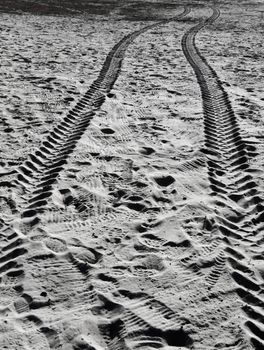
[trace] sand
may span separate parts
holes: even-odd
[[[257,1],[229,1],[181,3],[151,1],[146,3],[140,2],[22,1],[4,0],[0,6],[1,30],[0,103],[1,107],[0,192],[0,349],[17,350],[42,350],[51,349],[74,350],[190,349],[257,350],[264,349],[263,181],[264,177],[263,112],[263,31],[263,5]]]

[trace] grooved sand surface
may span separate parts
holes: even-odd
[[[259,1],[232,1],[180,3],[156,1],[151,2],[25,1],[2,0],[0,6],[1,66],[0,103],[1,107],[0,154],[0,349],[17,350],[134,350],[139,349],[264,350],[264,293],[263,226],[264,214],[263,193],[264,165],[263,82],[264,68],[263,61],[264,8]]]

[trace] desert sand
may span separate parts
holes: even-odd
[[[0,104],[1,108],[0,193],[0,349],[17,350],[134,350],[139,349],[264,350],[264,198],[263,193],[264,167],[264,113],[263,64],[264,7],[261,0],[233,1],[229,0],[181,2],[165,1],[28,1],[2,0],[0,5],[1,29]]]

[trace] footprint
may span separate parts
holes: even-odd
[[[0,195],[0,211],[3,219],[6,218],[8,222],[8,220],[9,218],[13,216],[12,215],[16,213],[16,203],[12,199],[5,196]]]
[[[20,313],[29,312],[30,310],[29,304],[27,300],[25,298],[21,297],[17,299],[14,303],[14,305],[16,312],[20,314]]]
[[[124,336],[126,334],[126,330],[124,322],[120,319],[118,318],[107,322],[103,322],[98,325],[101,334],[107,345],[106,349],[113,350],[131,350],[131,348],[127,346]]]
[[[116,317],[120,317],[123,312],[124,312],[124,307],[121,305],[112,301],[106,297],[102,294],[99,294],[98,297],[102,305],[93,307],[91,310],[93,314],[98,316],[102,316],[105,318],[112,319]]]
[[[51,349],[58,350],[62,348],[62,344],[60,338],[60,337],[57,331],[49,327],[44,327],[46,326],[42,327],[41,326],[40,331],[43,335],[44,334],[48,341],[50,348]]]
[[[119,287],[119,283],[117,279],[113,277],[112,277],[105,273],[100,273],[97,275],[95,275],[92,281],[92,283],[94,287],[97,292],[105,295],[112,295]]]
[[[162,258],[158,257],[159,256],[152,254],[148,254],[150,255],[143,256],[139,256],[132,260],[133,262],[131,269],[132,274],[136,276],[153,276],[160,273],[164,271],[166,267]]]
[[[0,305],[0,309],[4,309],[8,307],[18,298],[19,298],[22,293],[14,288],[14,286],[10,285],[0,285],[0,292],[1,298]]]
[[[123,241],[128,234],[127,230],[122,228],[116,227],[113,228],[105,227],[106,238],[109,242],[114,243],[119,243]]]
[[[91,335],[81,334],[80,334],[73,339],[72,344],[73,350],[104,350],[104,348],[99,345],[92,337]]]
[[[163,250],[167,248],[164,245],[166,242],[167,241],[158,237],[153,234],[145,234],[140,236],[139,235],[138,239],[140,243],[152,249],[159,250]]]
[[[61,253],[67,251],[68,249],[66,242],[64,240],[52,237],[48,237],[44,239],[44,242],[47,248],[56,253]]]
[[[43,323],[40,318],[32,314],[25,315],[27,316],[22,315],[16,318],[17,326],[24,332],[31,332],[34,330],[38,331],[39,329],[43,324]],[[39,346],[40,348],[40,344],[36,344]]]
[[[111,268],[109,268],[109,276],[113,277],[118,279],[126,277],[124,278],[131,276],[131,274],[128,267],[126,266],[121,265],[117,265],[115,266],[111,266]]]
[[[171,185],[171,184],[175,182],[174,176],[173,178],[171,175],[161,175],[163,176],[158,176],[154,177],[155,182],[160,186],[163,187],[167,187]]]
[[[95,249],[81,246],[71,246],[70,249],[70,258],[74,264],[78,267],[80,271],[86,274],[90,267],[100,261],[103,255],[96,250]]]
[[[142,147],[139,152],[144,155],[147,155],[148,156],[156,152],[155,151],[152,147]]]

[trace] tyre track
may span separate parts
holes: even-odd
[[[33,309],[37,308],[25,291],[24,280],[28,254],[34,245],[33,239],[28,232],[38,221],[37,215],[44,210],[49,198],[52,194],[53,187],[69,156],[74,150],[79,140],[86,130],[95,113],[104,102],[106,94],[110,92],[119,74],[126,49],[136,37],[155,27],[175,20],[179,20],[189,13],[189,9],[185,7],[184,11],[176,17],[149,25],[126,36],[116,44],[107,56],[98,77],[75,106],[49,134],[36,151],[28,155],[27,159],[16,169],[16,178],[12,185],[14,192],[18,192],[21,201],[19,210],[12,214],[13,221],[3,221],[1,232],[1,238],[2,242],[0,254],[0,287],[9,288],[12,292],[8,298],[4,299],[4,303],[0,305],[2,316],[7,317],[3,314],[14,313],[15,318],[21,314],[28,313]],[[57,333],[42,322],[36,325],[48,340],[50,348],[56,348],[60,347]],[[63,260],[62,264],[72,267],[72,264],[77,266],[79,275],[83,272],[78,259],[75,261],[73,257],[70,262]],[[55,257],[57,252],[56,243],[48,236],[45,242],[49,249],[55,244]],[[49,306],[44,303],[37,307]],[[47,260],[43,256],[41,260]],[[20,216],[23,220],[21,225]]]
[[[178,16],[168,20],[164,20],[147,26],[132,33],[127,35],[116,44],[108,54],[97,79],[92,84],[88,90],[79,101],[72,110],[70,110],[61,123],[52,130],[37,151],[28,155],[28,157],[17,170],[17,178],[15,182],[16,186],[23,194],[22,217],[33,218],[43,209],[52,193],[52,187],[63,167],[66,163],[69,156],[73,151],[78,141],[83,135],[95,113],[101,106],[104,102],[106,94],[110,92],[119,74],[126,49],[133,41],[137,37],[147,31],[155,27],[175,20],[179,20],[191,11],[186,7],[182,13]]]
[[[194,70],[201,92],[203,105],[204,119],[205,147],[203,151],[207,158],[208,176],[212,193],[218,200],[219,211],[221,214],[221,208],[236,202],[231,206],[238,209],[232,209],[232,215],[217,215],[216,224],[225,244],[225,253],[227,257],[227,265],[234,281],[238,286],[236,290],[244,304],[242,308],[245,314],[244,327],[254,349],[264,349],[264,332],[263,323],[264,309],[263,286],[263,275],[259,276],[258,270],[250,265],[250,260],[259,259],[259,254],[253,253],[255,247],[261,248],[256,244],[262,240],[260,224],[263,220],[263,209],[262,200],[257,189],[257,184],[251,175],[250,162],[251,153],[253,149],[242,139],[238,123],[227,94],[217,74],[196,47],[195,40],[197,33],[206,26],[212,24],[220,15],[220,11],[214,7],[212,15],[187,31],[182,38],[182,49],[188,61]],[[219,268],[212,272],[212,276],[208,276],[208,281],[213,287],[221,273],[225,260],[223,255],[218,262]],[[252,252],[251,257],[247,257],[248,251]],[[247,252],[243,254],[243,248]]]
[[[255,191],[251,190],[257,187],[251,175],[241,177],[241,173],[248,172],[249,166],[249,146],[241,139],[240,130],[236,118],[227,94],[224,89],[221,82],[216,73],[197,49],[195,45],[195,36],[205,25],[213,23],[218,18],[220,14],[219,10],[214,10],[213,15],[209,18],[191,29],[183,36],[182,43],[183,52],[194,70],[200,87],[203,101],[204,117],[205,143],[206,149],[204,150],[208,159],[208,172],[212,190],[217,194],[224,194],[238,203],[241,198],[246,196],[247,203],[242,203],[245,207],[251,204],[255,204],[259,201],[254,196]],[[249,189],[252,192],[248,193]]]

